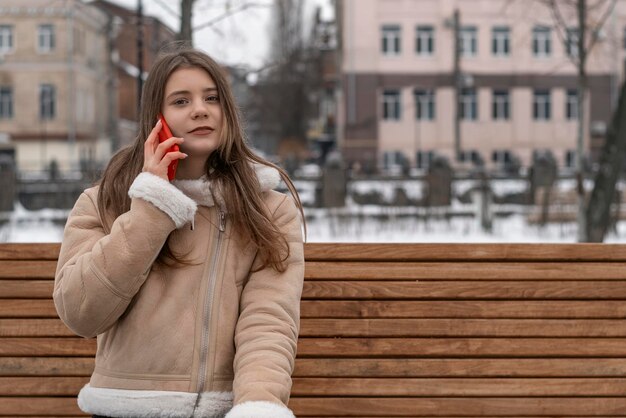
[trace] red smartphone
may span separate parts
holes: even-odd
[[[162,124],[162,127],[158,135],[160,143],[165,141],[173,136],[170,129],[165,120],[162,114],[159,114],[159,118]],[[175,174],[176,170],[179,160],[175,158],[171,163],[168,168],[168,178],[170,182],[175,178]],[[175,152],[179,151],[179,147],[176,143],[166,152]]]

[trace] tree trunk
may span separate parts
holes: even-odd
[[[181,22],[180,31],[178,35],[178,40],[187,42],[190,47],[193,46],[192,33],[192,19],[193,5],[196,0],[181,0]]]
[[[610,214],[611,204],[614,200],[616,185],[618,179],[622,171],[624,157],[626,153],[626,82],[621,87],[618,105],[608,130],[599,169],[595,177],[594,187],[586,213],[587,227],[586,234],[589,242],[602,242],[610,224]]]
[[[586,0],[578,0],[578,18],[579,22],[577,47],[578,51],[578,90],[577,94],[578,110],[577,156],[576,163],[576,169],[578,204],[577,222],[578,226],[578,242],[585,242],[589,239],[587,232],[585,211],[586,205],[584,185],[584,137],[586,129],[585,125],[587,84],[586,63],[587,54],[585,42],[586,36],[586,15],[587,9]]]

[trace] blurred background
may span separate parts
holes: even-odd
[[[17,0],[0,0],[0,242],[60,242],[66,218],[78,195],[97,180],[112,154],[132,141],[137,132],[138,96],[161,46],[183,39],[221,62],[240,106],[250,144],[264,157],[283,166],[292,176],[305,206],[309,242],[626,242],[626,183],[624,179],[626,148],[626,0]]]

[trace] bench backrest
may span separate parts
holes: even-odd
[[[290,406],[298,417],[483,416],[626,416],[626,245],[588,244],[414,244],[306,244],[307,265],[301,312],[301,329]],[[76,337],[58,320],[51,297],[59,244],[0,244],[0,416],[80,416],[75,397],[92,372],[95,341]]]

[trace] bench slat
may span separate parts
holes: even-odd
[[[301,320],[300,337],[361,337],[365,336],[386,337],[462,337],[466,336],[483,337],[626,337],[626,321],[620,320],[574,319],[460,319],[322,319],[306,318]],[[0,337],[72,337],[76,335],[64,325],[60,319],[0,319]]]
[[[623,244],[585,243],[571,244],[547,244],[542,243],[524,244],[481,244],[475,243],[467,244],[441,243],[427,244],[379,244],[343,243],[339,244],[309,243],[304,246],[306,261],[433,261],[437,260],[454,261],[466,261],[470,260],[481,261],[586,261],[626,261],[626,252]]]
[[[626,377],[626,360],[622,358],[595,358],[505,359],[494,358],[474,359],[360,359],[356,358],[344,359],[315,359],[297,358],[293,377],[471,377]],[[0,376],[90,376],[94,367],[94,359],[90,357],[0,357]]]
[[[468,301],[458,300],[453,303],[446,301],[324,301],[304,300],[301,304],[301,318],[451,318],[506,318],[601,319],[626,318],[626,303],[622,301],[503,301]],[[2,299],[0,303],[0,318],[57,318],[57,313],[52,299]]]
[[[15,396],[76,396],[82,387],[89,382],[89,377],[0,377],[0,397]]]
[[[450,298],[473,299],[479,298],[502,299],[572,299],[626,299],[626,284],[621,281],[536,282],[441,282],[431,281],[409,282],[360,282],[356,281],[334,282],[304,282],[303,299],[377,299]],[[12,280],[0,280],[0,298],[51,298],[54,282],[37,280],[28,281]]]
[[[549,416],[569,414],[575,416],[582,414],[597,416],[622,416],[626,407],[626,399],[622,398],[593,397],[583,398],[448,398],[354,398],[335,397],[331,398],[309,398],[291,397],[289,405],[297,416],[325,416],[343,414],[342,416],[355,416],[359,415],[387,417],[425,415],[436,416],[476,414],[474,415],[511,416],[517,414],[540,416]],[[0,416],[26,416],[36,414],[44,415],[52,411],[56,414],[80,414],[75,397],[46,398],[42,397],[8,397],[0,399]],[[345,406],[350,405],[349,411]]]
[[[540,281],[524,282],[512,282],[492,281],[488,282],[472,281],[453,281],[447,282],[422,280],[409,282],[353,281],[345,281],[321,282],[309,281],[304,283],[302,298],[307,299],[404,299],[427,298],[464,299],[478,299],[482,298],[497,299],[626,299],[626,281],[572,281],[544,282]]]
[[[0,298],[44,298],[48,299],[52,297],[54,282],[51,280],[0,280]]]
[[[44,317],[55,318],[58,316],[52,299],[4,299],[0,301],[0,318],[24,318],[33,317],[46,318]]]
[[[506,378],[473,379],[453,378],[444,379],[436,378],[409,378],[401,379],[393,378],[365,379],[343,378],[293,378],[292,396],[378,396],[435,396],[458,397],[506,396],[515,397],[538,396],[623,396],[626,392],[626,378],[538,378],[534,379]],[[0,377],[0,397],[15,396],[76,396],[82,387],[89,382],[89,377]]]
[[[351,359],[297,359],[293,377],[489,377],[626,377],[626,359],[601,359],[595,358],[561,359],[557,358],[543,359],[501,359],[495,358],[471,359],[367,359],[349,358]]]
[[[0,277],[5,278],[34,279],[54,279],[55,272],[57,264],[57,260],[3,260],[2,263],[3,268]]]
[[[536,281],[527,282],[471,281],[460,281],[440,282],[436,281],[388,282],[338,281],[332,282],[318,281],[308,281],[304,283],[302,296],[304,300],[311,299],[414,299],[418,298],[472,299],[486,298],[491,299],[591,299],[595,300],[606,299],[626,299],[626,281],[571,281],[546,282]],[[50,298],[53,291],[53,281],[33,280],[0,280],[0,298]]]
[[[538,396],[542,397],[557,396],[624,396],[626,392],[626,378],[586,378],[556,379],[545,378],[527,379],[508,378],[466,379],[451,378],[447,379],[429,378],[415,378],[399,379],[389,378],[369,379],[333,378],[294,378],[291,396],[372,396],[376,397],[391,396],[416,396],[479,397],[486,396],[490,397],[503,396],[515,397]]]
[[[37,415],[70,415],[87,416],[78,407],[76,397],[7,397],[5,398],[0,398],[0,416],[19,417]]]
[[[458,338],[299,338],[297,353],[299,358],[325,357],[397,357],[435,357],[439,358],[450,357],[572,357],[619,357],[626,358],[626,338]]]
[[[544,319],[539,320],[533,319],[315,319],[302,319],[300,335],[304,337],[362,337],[366,336],[389,337],[440,337],[444,336],[455,337],[469,336],[478,337],[621,337],[626,337],[626,321],[620,320],[596,320],[574,319],[570,320]],[[0,331],[2,328],[2,320],[0,320]]]
[[[95,359],[91,357],[0,357],[0,376],[38,376],[42,377],[47,376],[90,376],[94,369]]]
[[[484,416],[510,416],[514,415],[535,416],[555,416],[587,414],[597,416],[616,416],[623,415],[626,410],[626,398],[587,397],[583,398],[564,397],[560,398],[434,398],[421,397],[411,398],[406,397],[398,398],[357,398],[347,397],[317,398],[313,397],[309,398],[294,397],[290,399],[289,405],[297,417],[336,415],[354,416],[359,415],[387,417],[424,415],[437,416],[446,416],[450,415],[465,416],[469,414]]]
[[[622,301],[557,301],[553,300],[545,301],[491,301],[487,300],[473,301],[456,300],[452,303],[448,301],[378,301],[362,300],[356,301],[334,300],[302,300],[301,305],[301,318],[436,318],[449,317],[462,318],[559,318],[566,319],[580,318],[597,319],[626,318],[626,303]]]
[[[0,246],[0,260],[52,260],[57,261],[60,251],[60,243],[3,243]]]
[[[533,262],[490,262],[486,263],[466,262],[404,262],[400,263],[384,262],[319,262],[308,262],[304,273],[307,280],[349,279],[358,280],[405,280],[426,279],[449,280],[467,279],[476,280],[557,280],[561,279],[576,280],[625,280],[626,273],[621,262],[609,263],[585,262],[577,263],[576,269],[571,269],[571,262]],[[53,279],[57,265],[56,260],[4,260],[0,277],[6,279]]]
[[[622,262],[609,263],[587,262],[580,262],[576,264],[576,268],[572,269],[572,262],[486,262],[482,263],[472,262],[329,262],[315,261],[306,263],[305,278],[309,280],[349,279],[354,280],[412,280],[421,279],[454,280],[466,279],[477,280],[589,280],[626,280],[626,271]]]
[[[26,357],[43,356],[95,356],[96,352],[96,339],[85,339],[80,337],[72,338],[38,338],[0,338],[0,356],[22,356]]]
[[[385,357],[460,357],[551,357],[626,357],[626,339],[622,338],[448,338],[318,338],[304,337],[299,339],[297,352],[298,358],[327,357],[366,357],[370,356]],[[29,338],[0,338],[0,356],[22,356],[26,357],[47,356],[94,356],[96,352],[96,340],[80,338]]]

